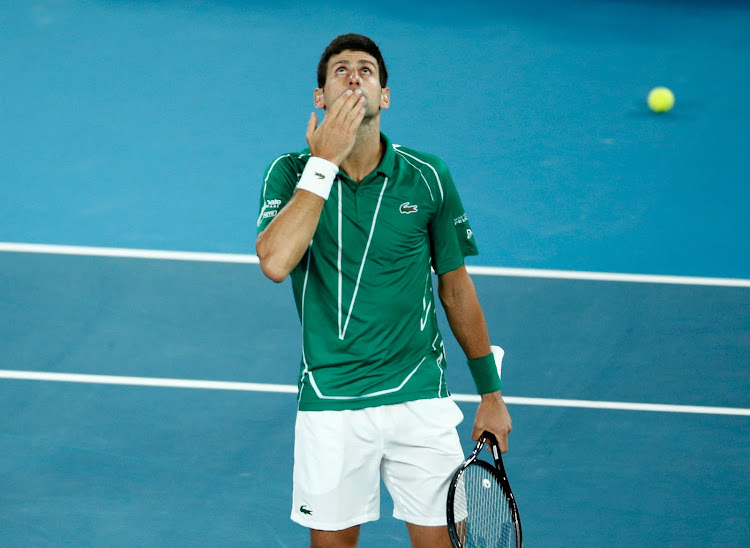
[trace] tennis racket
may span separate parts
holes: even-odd
[[[471,454],[453,476],[448,492],[447,505],[447,518],[449,534],[454,548],[522,548],[522,533],[519,512],[509,484],[495,436],[485,431]],[[486,443],[489,443],[494,458],[495,466],[478,458]]]

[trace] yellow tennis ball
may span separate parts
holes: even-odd
[[[668,88],[659,86],[652,89],[649,93],[647,99],[647,104],[651,110],[657,113],[663,113],[667,112],[673,108],[675,100],[673,92]]]

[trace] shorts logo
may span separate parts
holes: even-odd
[[[307,505],[302,505],[301,507],[300,505],[299,511],[303,514],[307,515],[311,515],[313,514],[312,510],[309,509],[305,506]]]
[[[399,209],[400,213],[405,214],[415,213],[418,212],[418,207],[417,205],[413,205],[408,202],[405,202],[400,205]]]

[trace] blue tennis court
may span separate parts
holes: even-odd
[[[383,117],[383,129],[394,141],[437,153],[450,165],[479,243],[480,255],[468,261],[494,342],[505,347],[504,390],[515,425],[505,463],[521,510],[526,546],[747,546],[750,542],[750,259],[745,131],[750,118],[742,93],[748,82],[750,7],[746,2],[537,2],[395,3],[353,8],[337,1],[314,7],[288,3],[215,1],[124,2],[63,0],[0,5],[1,118],[0,231],[0,546],[305,546],[308,532],[290,521],[292,444],[300,334],[289,282],[276,285],[262,277],[253,248],[261,174],[273,157],[303,147],[318,55],[333,36],[354,29],[380,42],[391,75],[392,107]],[[455,341],[447,334],[448,382],[466,417],[460,428],[468,452],[474,387]],[[360,547],[408,546],[408,534],[384,494],[380,522],[364,525]],[[658,84],[675,90],[675,110],[658,116],[644,106],[647,91]]]

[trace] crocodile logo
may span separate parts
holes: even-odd
[[[408,202],[405,202],[400,205],[399,209],[400,213],[405,214],[415,213],[418,212],[418,207],[417,205],[413,205]]]
[[[305,506],[307,505],[301,505],[299,509],[300,512],[306,515],[311,515],[313,514],[312,510],[309,509]]]

